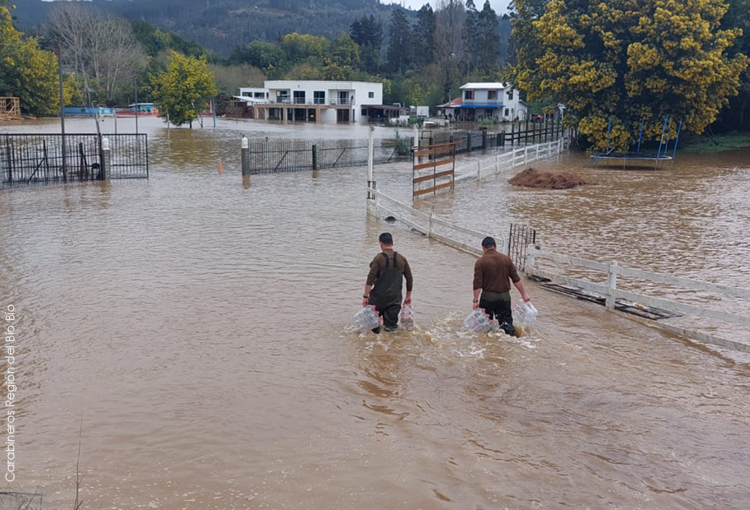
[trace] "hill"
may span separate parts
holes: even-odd
[[[90,4],[131,20],[141,20],[195,42],[221,55],[226,55],[236,46],[246,44],[254,40],[276,41],[288,33],[297,32],[334,38],[342,32],[348,32],[352,22],[366,14],[372,14],[386,25],[395,6],[382,5],[376,0],[93,0]],[[22,0],[17,7],[15,14],[19,28],[28,30],[45,21],[50,6],[54,3],[40,0]],[[416,16],[415,11],[409,11],[410,18]]]

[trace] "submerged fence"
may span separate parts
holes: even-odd
[[[0,135],[0,170],[2,174],[1,187],[41,183],[64,182],[75,182],[110,179],[141,178],[148,178],[148,142],[146,134],[115,134],[104,137],[94,134],[42,134],[38,135],[18,134]]]
[[[456,143],[456,154],[484,150],[511,147],[555,141],[563,137],[564,133],[562,124],[550,121],[542,123],[527,122],[525,127],[521,124],[511,124],[510,130],[501,132],[491,132],[486,130],[464,131],[425,130],[420,133],[419,140],[419,146],[447,143]]]
[[[368,139],[362,140],[284,141],[250,142],[243,156],[243,168],[249,168],[249,174],[256,174],[313,170],[359,166],[365,166],[368,162]],[[409,138],[374,140],[374,162],[381,164],[408,158],[411,150]]]
[[[607,308],[614,309],[622,304],[638,307],[649,306],[679,315],[683,313],[692,317],[691,323],[696,323],[695,319],[707,319],[750,329],[750,305],[750,290],[620,266],[617,262],[605,263],[568,256],[531,246],[527,250],[526,272],[530,275],[540,276],[561,284],[599,295]],[[707,332],[701,332],[675,325],[659,323],[660,328],[696,341],[750,353],[750,342],[740,342],[720,337]],[[561,266],[602,275],[607,280],[601,283],[559,272]],[[651,282],[651,287],[664,293],[663,286],[669,286],[679,290],[666,296],[645,295],[642,281]],[[693,294],[694,304],[675,301],[670,295],[688,296],[684,289]],[[632,291],[624,290],[617,279],[627,279],[634,288]],[[701,303],[708,301],[725,309],[719,310],[706,307]],[[539,263],[540,259],[555,264],[550,270]],[[727,310],[729,304],[747,314],[743,315]],[[737,300],[745,299],[745,306],[738,305]],[[720,298],[729,298],[723,304]]]

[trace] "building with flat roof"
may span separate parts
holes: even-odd
[[[258,114],[254,118],[273,120],[319,122],[354,122],[365,123],[369,122],[371,113],[382,114],[382,110],[372,107],[383,106],[382,83],[349,81],[295,80],[269,80],[264,84],[268,94],[267,101],[255,103],[253,107]]]

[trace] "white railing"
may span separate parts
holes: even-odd
[[[568,149],[570,143],[565,137],[554,141],[521,147],[499,154],[493,158],[485,158],[476,161],[468,162],[456,168],[455,182],[472,179],[480,180],[484,177],[497,175],[514,168],[557,156]]]
[[[587,291],[597,293],[605,297],[605,306],[610,309],[614,309],[616,300],[620,299],[643,305],[656,307],[672,312],[710,319],[750,328],[750,317],[733,313],[710,309],[691,304],[681,303],[668,299],[654,297],[623,290],[617,288],[618,276],[641,280],[724,296],[750,300],[750,290],[741,288],[712,283],[620,266],[617,262],[603,263],[564,255],[543,250],[529,245],[526,262],[526,273],[546,277],[557,283],[575,286]],[[607,284],[601,284],[560,274],[545,271],[536,266],[536,260],[540,258],[567,265],[605,273],[607,277]],[[750,342],[746,343],[736,342],[704,334],[690,335],[688,331],[673,327],[688,337],[750,353]]]
[[[369,187],[368,192],[373,199],[371,202],[376,208],[400,221],[411,228],[427,236],[448,245],[476,255],[482,255],[481,240],[490,235],[481,232],[457,225],[440,218],[431,213],[427,213],[417,210],[410,206]],[[464,235],[471,239],[478,239],[475,245],[460,241],[452,237],[435,232],[436,227],[441,227]],[[497,235],[493,236],[498,244],[502,247],[503,253],[508,253],[508,239]],[[403,210],[406,214],[398,212]]]

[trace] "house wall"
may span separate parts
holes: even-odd
[[[494,99],[489,99],[489,90],[485,89],[473,89],[474,95],[474,99],[466,99],[466,90],[462,91],[463,97],[463,104],[471,105],[472,104],[494,104],[503,103],[504,95],[504,90],[497,90],[497,97]]]

